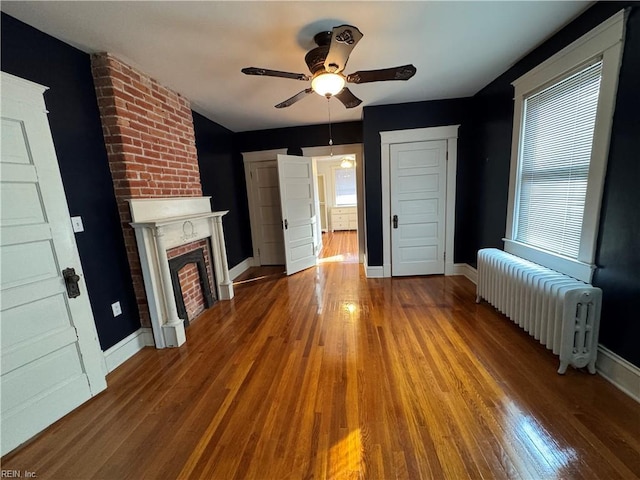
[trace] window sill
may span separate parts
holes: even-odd
[[[505,251],[512,254],[554,270],[560,272],[587,283],[591,283],[593,273],[596,266],[565,257],[549,252],[509,239],[502,239],[505,243]]]

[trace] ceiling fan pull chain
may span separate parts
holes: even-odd
[[[332,133],[331,117],[330,110],[330,97],[331,96],[327,95],[327,99],[329,124],[329,140],[330,152],[330,156],[333,156],[333,152],[332,147],[333,146]]]

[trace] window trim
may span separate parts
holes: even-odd
[[[515,88],[514,113],[509,188],[505,240],[505,251],[590,283],[593,275],[601,204],[615,103],[624,34],[624,9],[616,14],[571,44],[512,83]],[[520,158],[522,147],[522,122],[524,98],[562,79],[601,57],[602,59],[602,75],[591,156],[579,254],[576,260],[515,241],[515,231],[519,190]]]

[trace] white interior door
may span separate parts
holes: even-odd
[[[43,95],[45,88],[2,72],[0,183],[1,207],[0,211],[1,309],[1,454],[7,453],[63,416],[94,395],[106,388],[104,358],[99,345],[70,219],[49,127]],[[80,296],[69,299],[61,271],[68,267],[74,268],[79,278]]]
[[[253,162],[250,167],[252,186],[256,209],[257,234],[260,265],[285,265],[285,256],[284,239],[282,229],[281,205],[277,161],[269,161]]]
[[[316,209],[316,197],[314,189],[314,175],[313,163],[312,158],[286,155],[278,155],[278,169],[282,216],[283,220],[286,267],[287,274],[290,275],[307,268],[316,265],[316,224],[317,220]]]
[[[392,276],[444,274],[445,217],[446,210],[446,154],[447,142],[443,140],[433,141],[392,144],[390,154],[390,174],[392,226],[391,230]]]

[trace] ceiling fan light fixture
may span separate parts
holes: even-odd
[[[341,168],[348,169],[353,167],[353,162],[347,157],[343,157],[342,162],[341,160],[340,166]]]
[[[345,78],[341,75],[334,73],[325,72],[314,77],[311,84],[312,89],[318,94],[325,97],[335,95],[343,89],[345,85]]]

